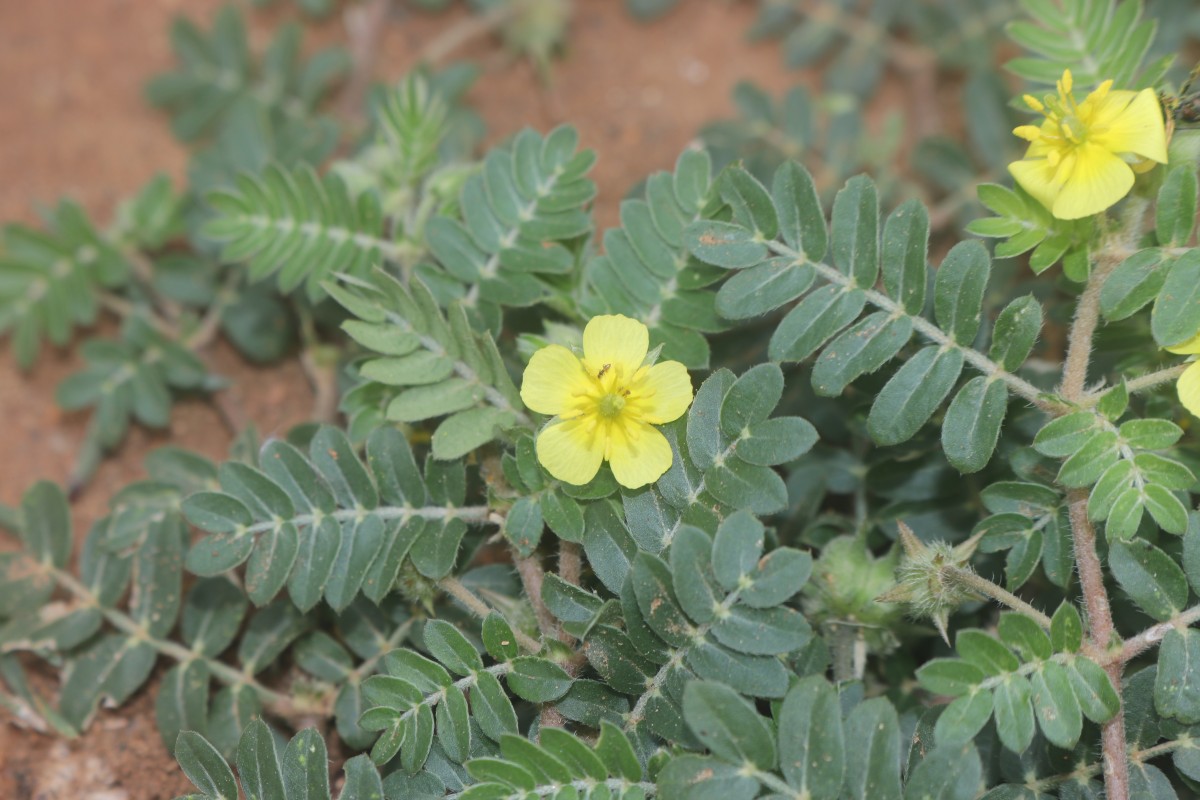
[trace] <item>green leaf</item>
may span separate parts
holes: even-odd
[[[898,800],[901,796],[900,769],[900,754],[901,738],[898,719],[895,710],[886,699],[881,697],[868,700],[855,707],[848,716],[845,726],[845,740],[854,745],[846,749],[846,791],[850,800]]]
[[[72,531],[68,501],[61,487],[49,481],[38,481],[23,494],[21,502],[21,521],[20,534],[30,555],[42,563],[62,569],[66,567],[72,549]]]
[[[1165,553],[1144,540],[1136,539],[1128,542],[1112,542],[1109,553],[1109,567],[1120,586],[1146,613],[1160,621],[1166,621],[1181,612],[1186,606],[1188,595],[1188,585],[1183,571],[1175,561]]]
[[[686,430],[687,449],[696,466],[706,471],[727,448],[731,442],[722,430],[721,422],[722,408],[726,395],[737,379],[728,369],[717,369],[703,382],[696,394],[687,417]],[[764,373],[762,379],[770,378]]]
[[[517,416],[510,410],[491,407],[465,409],[451,415],[439,425],[433,436],[432,441],[434,457],[443,460],[459,459],[495,438],[497,429],[504,429],[514,425]]]
[[[746,426],[736,446],[736,454],[738,458],[750,464],[762,466],[773,466],[795,460],[809,451],[816,443],[818,436],[816,429],[806,420],[800,417],[776,417]]]
[[[1135,419],[1122,424],[1119,428],[1118,433],[1123,442],[1134,449],[1157,450],[1169,448],[1183,436],[1184,430],[1171,421],[1163,419]]]
[[[1014,612],[1006,612],[1001,615],[998,625],[998,632],[1002,641],[1015,650],[1027,661],[1045,660],[1051,658],[1053,651],[1051,639],[1043,629],[1032,619],[1022,614]]]
[[[1077,488],[1088,486],[1098,481],[1105,471],[1115,464],[1120,457],[1120,444],[1117,434],[1110,430],[1099,430],[1093,432],[1082,446],[1064,462],[1058,474],[1057,480],[1064,486]]]
[[[935,728],[935,739],[938,747],[961,746],[971,742],[991,717],[993,710],[993,697],[990,691],[980,689],[972,693],[958,697],[939,715]]]
[[[1172,261],[1166,259],[1161,249],[1151,248],[1137,251],[1124,260],[1102,284],[1100,299],[1100,309],[1108,321],[1118,321],[1131,316],[1157,297],[1165,281]]]
[[[1099,431],[1100,421],[1093,412],[1079,411],[1055,418],[1040,429],[1034,439],[1033,446],[1041,454],[1055,458],[1065,458],[1073,455],[1089,442],[1093,434]]]
[[[512,628],[502,615],[493,610],[484,620],[482,628],[482,637],[486,649],[491,656],[499,661],[508,661],[516,657],[519,651]]]
[[[250,512],[243,503],[230,495],[214,492],[199,492],[189,496],[183,501],[182,509],[189,522],[211,533],[233,533],[253,523]]]
[[[821,676],[814,675],[802,679],[789,691],[780,708],[778,719],[779,760],[781,769],[790,786],[799,791],[801,796],[832,799],[838,797],[845,771],[846,757],[842,726],[842,715],[836,690]]]
[[[902,204],[891,213],[885,223],[882,240],[882,267],[884,286],[889,296],[900,303],[908,314],[917,315],[923,312],[928,279],[927,256],[929,229],[928,212],[920,201],[912,199]]]
[[[938,747],[928,754],[912,769],[905,786],[904,800],[973,800],[980,786],[982,775],[982,767],[979,756],[972,744],[958,747]]]
[[[286,746],[283,757],[282,774],[286,797],[290,800],[329,800],[330,796],[327,749],[323,738],[315,728],[308,728],[299,732]]]
[[[932,693],[956,697],[972,693],[984,680],[984,674],[979,668],[962,659],[936,658],[927,662],[917,670],[917,677],[922,686]]]
[[[729,166],[718,177],[718,185],[722,199],[731,207],[735,222],[745,227],[754,229],[756,238],[763,240],[774,240],[778,233],[778,221],[774,204],[766,189],[753,175],[737,166]]]
[[[582,541],[585,528],[583,510],[579,503],[556,490],[543,493],[540,502],[542,516],[547,526],[561,539],[577,543]]]
[[[778,365],[773,363],[764,363],[751,368],[738,378],[728,390],[723,399],[720,413],[721,427],[725,434],[731,437],[738,437],[749,425],[765,420],[778,403],[783,391],[784,381],[782,371]]]
[[[734,691],[720,683],[697,681],[688,684],[684,692],[682,708],[685,720],[692,731],[715,756],[732,763],[749,763],[762,770],[772,770],[776,764],[775,738],[770,728],[750,704]]]
[[[261,720],[255,720],[248,725],[239,743],[237,750],[237,765],[242,787],[248,800],[274,800],[284,796],[284,789],[280,763],[273,736],[265,723]]]
[[[207,666],[203,660],[196,659],[175,664],[163,677],[155,702],[155,715],[159,731],[168,750],[173,750],[182,731],[190,731],[203,734],[207,727],[210,676]]]
[[[1028,295],[1011,302],[999,315],[993,328],[993,340],[989,353],[989,357],[1007,371],[1013,372],[1020,368],[1028,357],[1040,333],[1043,315],[1041,306],[1033,295]]]
[[[544,527],[540,505],[536,499],[529,497],[521,497],[512,507],[505,518],[503,529],[506,538],[519,554],[526,557],[532,554],[540,541]]]
[[[511,703],[497,679],[490,672],[482,671],[477,674],[475,687],[471,690],[471,708],[474,718],[485,736],[497,741],[505,734],[517,732],[518,728],[516,715]]]
[[[816,351],[830,338],[857,318],[866,303],[863,290],[829,285],[813,292],[792,308],[780,323],[771,337],[768,354],[773,361],[802,361]]]
[[[800,263],[784,258],[772,258],[760,264],[738,272],[722,284],[716,296],[715,305],[717,312],[727,319],[747,319],[762,315],[789,302],[802,295],[813,283],[816,273],[810,264]]]
[[[610,774],[632,782],[641,781],[643,771],[632,745],[627,736],[614,724],[606,720],[600,723],[601,732],[595,746],[596,755],[601,759]]]
[[[832,257],[834,263],[842,273],[852,278],[859,288],[870,288],[875,285],[879,269],[879,209],[876,189],[870,178],[862,175],[851,178],[835,196],[832,213]]]
[[[1151,318],[1151,328],[1155,340],[1162,348],[1178,345],[1194,337],[1200,328],[1200,248],[1193,248],[1181,255],[1171,268],[1155,301]]]
[[[1120,698],[1109,677],[1099,665],[1087,658],[1080,657],[1068,662],[1066,669],[1070,682],[1084,715],[1093,722],[1100,723],[1106,722],[1120,711],[1121,703]]]
[[[468,703],[461,689],[453,687],[446,689],[442,702],[438,704],[436,711],[436,724],[438,741],[446,752],[447,756],[455,762],[462,763],[470,756],[472,738]]]
[[[761,522],[745,511],[740,511],[725,519],[720,525],[713,541],[712,566],[714,575],[726,591],[732,591],[738,587],[742,577],[751,574],[763,554],[765,530]]]
[[[913,325],[911,317],[895,317],[888,312],[880,311],[866,317],[840,335],[823,351],[812,370],[812,385],[818,395],[832,397],[840,395],[851,382],[862,375],[873,372],[895,356],[911,337]]]
[[[751,800],[758,796],[760,786],[757,780],[742,773],[740,766],[725,763],[715,758],[692,755],[675,756],[668,761],[658,778],[658,796],[664,800]]]
[[[424,643],[434,657],[453,673],[464,676],[482,671],[484,667],[482,660],[472,644],[451,624],[443,620],[431,620],[426,623],[423,635]]]
[[[754,232],[736,224],[712,220],[704,220],[690,224],[684,232],[684,245],[703,262],[727,269],[741,269],[758,265],[768,258],[768,249]]]
[[[613,593],[618,594],[628,575],[631,563],[638,551],[637,545],[612,505],[606,502],[590,503],[585,513],[586,527],[583,545],[588,562],[603,585]]]
[[[343,767],[346,777],[342,790],[339,796],[339,800],[376,800],[384,796],[383,785],[378,771],[367,755],[360,755],[346,761]]]
[[[1159,713],[1165,717],[1174,718],[1185,724],[1194,724],[1200,722],[1200,632],[1190,628],[1183,631],[1173,629],[1167,632],[1161,643],[1154,689],[1154,702]]]
[[[528,656],[522,656],[511,660],[511,670],[506,676],[507,685],[519,696],[533,703],[548,703],[560,698],[570,689],[572,677],[556,663],[545,659]]]
[[[1196,173],[1193,165],[1181,165],[1170,170],[1159,191],[1155,207],[1157,240],[1161,246],[1185,246],[1190,239],[1196,223],[1198,186]]]
[[[895,445],[911,439],[939,408],[957,381],[962,369],[963,361],[962,351],[931,346],[923,349],[905,362],[878,394],[868,416],[868,432],[881,445]]]
[[[1032,691],[1029,681],[1024,677],[1011,673],[996,687],[993,693],[996,728],[1001,741],[1008,749],[1016,753],[1025,753],[1032,741],[1035,733],[1035,718],[1032,706]]]
[[[181,639],[199,655],[218,656],[233,642],[240,630],[248,606],[243,592],[226,577],[200,579],[190,589],[183,607],[181,622]]]
[[[978,332],[982,317],[982,304],[990,274],[990,258],[984,245],[977,241],[966,241],[958,244],[949,251],[936,273],[935,280],[935,317],[940,327],[951,335],[955,342],[964,346],[971,346]]]
[[[760,560],[749,576],[752,583],[743,589],[739,597],[741,602],[756,608],[767,608],[782,604],[798,592],[808,580],[812,570],[812,558],[809,554],[787,547],[780,547],[773,550]]]
[[[1068,601],[1064,601],[1056,611],[1051,620],[1050,634],[1052,646],[1055,652],[1078,652],[1082,644],[1083,630],[1081,617],[1075,605]]]
[[[1007,410],[1007,392],[1002,381],[977,375],[961,388],[948,408],[942,427],[942,442],[947,458],[953,466],[963,473],[978,472],[991,460]]]
[[[779,217],[780,232],[784,241],[792,248],[803,253],[808,261],[819,262],[824,258],[828,244],[828,239],[823,210],[812,177],[806,168],[794,161],[787,161],[779,167],[774,176],[772,191],[775,207]]]
[[[1051,743],[1066,749],[1073,748],[1078,741],[1082,731],[1082,718],[1079,703],[1074,692],[1066,669],[1054,661],[1046,661],[1031,675],[1030,680],[1033,691],[1033,704],[1042,732]]]
[[[960,656],[983,671],[988,677],[1016,671],[1021,664],[1010,650],[985,631],[974,629],[965,629],[957,633],[955,641],[955,649]]]
[[[237,785],[232,771],[220,754],[201,734],[191,731],[182,731],[176,740],[174,755],[188,779],[199,789],[202,794],[214,800],[235,800],[239,797]]]

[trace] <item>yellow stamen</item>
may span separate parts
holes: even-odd
[[[1041,129],[1036,126],[1030,125],[1022,125],[1013,130],[1014,135],[1031,142],[1038,141],[1042,135]]]

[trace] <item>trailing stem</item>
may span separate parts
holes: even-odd
[[[1086,385],[1094,337],[1100,315],[1100,295],[1104,282],[1121,260],[1114,251],[1123,244],[1131,244],[1139,233],[1147,202],[1131,201],[1120,231],[1104,244],[1078,302],[1069,335],[1060,393],[1068,403],[1082,403],[1087,401]],[[1081,489],[1068,491],[1069,513],[1076,561],[1087,615],[1088,635],[1092,647],[1099,652],[1106,652],[1113,644],[1115,631],[1101,563],[1095,545],[1096,533],[1087,513],[1088,491]],[[1123,708],[1101,730],[1105,795],[1110,800],[1128,800],[1130,788]],[[1105,669],[1115,687],[1120,687],[1123,663],[1117,660],[1105,664]]]

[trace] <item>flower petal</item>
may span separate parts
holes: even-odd
[[[587,370],[597,377],[607,364],[614,380],[629,380],[641,366],[647,354],[649,345],[648,329],[643,323],[622,315],[600,315],[592,318],[586,326],[583,335],[583,347]]]
[[[1105,148],[1092,142],[1080,144],[1076,149],[1074,166],[1051,208],[1051,213],[1058,219],[1078,219],[1096,214],[1112,206],[1124,197],[1134,185],[1134,174],[1128,164]]]
[[[1167,163],[1167,150],[1164,118],[1161,103],[1152,90],[1146,89],[1136,93],[1129,91],[1114,91],[1101,101],[1090,124],[1095,130],[1089,140],[1113,153],[1133,153],[1160,163]]]
[[[1180,400],[1190,413],[1200,418],[1200,362],[1195,362],[1182,374],[1177,383],[1177,389]]]
[[[668,361],[658,363],[647,369],[631,386],[629,410],[644,422],[655,424],[662,424],[678,419],[687,409],[693,400],[693,391],[691,379],[686,367],[678,361]]]
[[[1009,171],[1020,186],[1036,200],[1048,209],[1052,207],[1062,187],[1060,183],[1055,182],[1056,169],[1046,158],[1026,158],[1026,159],[1009,164]]]
[[[584,395],[590,390],[591,384],[582,362],[568,349],[560,345],[548,345],[533,354],[524,372],[521,389],[521,397],[526,406],[535,412],[548,415],[575,415],[579,413],[577,406],[579,396]]]
[[[1163,348],[1172,353],[1189,355],[1192,354],[1200,354],[1200,332],[1195,337],[1176,346]]]
[[[539,461],[556,479],[574,485],[584,485],[591,481],[598,472],[604,457],[607,443],[606,426],[599,424],[594,417],[585,416],[550,424],[542,430],[536,441],[536,450]]]
[[[610,428],[607,455],[614,476],[621,485],[630,489],[636,489],[658,480],[671,466],[673,454],[667,439],[660,431],[645,423],[628,421],[623,424],[615,424]]]

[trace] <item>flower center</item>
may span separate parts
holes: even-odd
[[[608,393],[601,397],[596,403],[597,409],[600,415],[606,418],[614,418],[620,415],[626,404],[625,397],[617,393]]]

